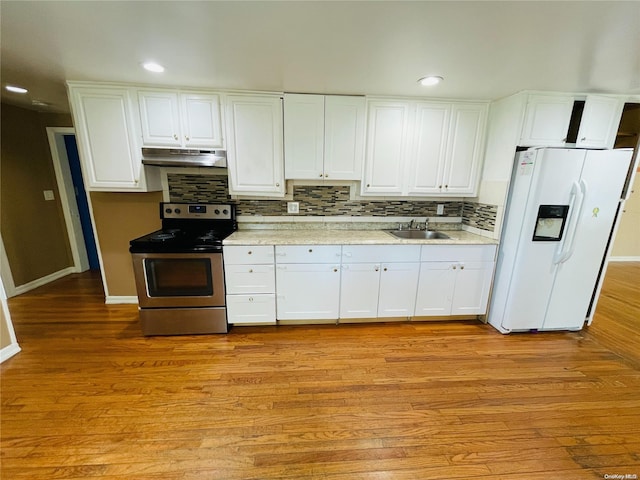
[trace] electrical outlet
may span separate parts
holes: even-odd
[[[51,190],[43,190],[44,198],[47,201],[51,201],[55,199],[54,194],[55,193]]]
[[[287,213],[292,214],[298,214],[299,212],[299,202],[287,202]]]
[[[437,215],[443,215],[444,213],[444,204],[438,204],[437,207]]]

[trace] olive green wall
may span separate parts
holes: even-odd
[[[2,103],[1,108],[0,217],[0,227],[15,286],[20,286],[72,266],[73,262],[48,142],[46,132],[47,126],[73,126],[70,115],[41,113]],[[53,190],[55,201],[45,201],[43,190]]]

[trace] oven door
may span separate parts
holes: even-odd
[[[139,303],[140,308],[202,307],[225,306],[225,296],[222,254],[218,253],[133,253],[132,258]]]

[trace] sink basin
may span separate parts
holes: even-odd
[[[398,238],[407,239],[449,239],[449,236],[439,231],[425,230],[420,230],[409,229],[405,230],[386,230],[386,232]]]

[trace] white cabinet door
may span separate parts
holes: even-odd
[[[415,311],[415,316],[441,316],[450,315],[455,283],[455,272],[452,268],[452,264],[448,262],[423,262],[420,267],[420,271]]]
[[[277,265],[276,270],[277,300],[277,320],[286,320],[338,319],[339,311],[340,279],[340,264],[285,264]]]
[[[182,132],[183,136],[182,141],[184,146],[188,148],[221,148],[225,145],[222,133],[222,127],[219,95],[193,92],[193,93],[184,93],[180,94],[181,104]]]
[[[411,106],[410,102],[389,101],[377,100],[368,102],[368,115],[364,178],[362,185],[362,194],[400,195],[404,193],[404,177],[405,161],[408,152],[409,126]]]
[[[159,176],[150,171],[148,177],[142,164],[139,140],[139,129],[134,107],[134,91],[126,88],[80,84],[69,82],[69,91],[74,121],[85,180],[89,190],[116,191],[153,191],[162,189]]]
[[[365,119],[365,97],[312,95],[304,94],[284,94],[284,123],[285,179],[319,180],[323,179],[340,180],[360,180],[362,175]]]
[[[231,265],[225,264],[225,285],[227,294],[252,294],[275,293],[275,280],[274,265]]]
[[[332,180],[361,180],[364,154],[365,111],[366,107],[364,97],[345,96],[325,96],[324,147],[324,178]]]
[[[608,149],[613,148],[617,131],[621,118],[624,102],[621,98],[596,95],[587,95],[576,142],[576,146],[582,148],[597,148]]]
[[[316,180],[324,178],[324,111],[325,97],[321,95],[293,94],[285,94],[283,102],[284,110],[284,143],[285,175],[286,179],[308,179]]]
[[[522,134],[520,142],[520,146],[564,146],[567,140],[567,135],[575,97],[568,95],[531,95],[527,104]]]
[[[380,264],[375,264],[365,263],[363,264],[343,264],[341,276],[340,309],[340,318],[377,318],[378,301],[380,278]]]
[[[378,317],[409,317],[414,315],[420,263],[384,263],[381,267],[380,285],[378,307]]]
[[[444,169],[445,165],[450,114],[451,108],[449,104],[427,103],[419,103],[417,107],[413,135],[413,147],[409,183],[409,194],[435,194],[442,192]]]
[[[138,93],[142,131],[143,144],[146,146],[173,146],[180,147],[182,144],[182,132],[180,122],[180,114],[178,96],[178,92],[147,90],[140,90]]]
[[[481,315],[486,313],[486,311],[494,264],[482,262],[468,262],[452,266],[456,269],[456,276],[455,287],[451,307],[451,315]]]
[[[283,197],[285,185],[283,171],[283,141],[282,98],[274,96],[253,96],[231,95],[226,98],[226,105],[227,156],[230,185],[230,193],[237,195]]]
[[[451,122],[449,133],[445,167],[443,172],[441,193],[459,195],[475,193],[477,186],[481,164],[483,140],[487,111],[487,104],[465,104],[457,105],[452,105]]]
[[[218,95],[204,92],[184,92],[169,90],[138,90],[138,96],[142,129],[143,145],[149,147],[222,148],[223,142],[220,108],[220,100]]]
[[[276,324],[276,313],[275,294],[253,295],[231,295],[227,296],[227,313],[228,323],[235,325],[260,324]]]

